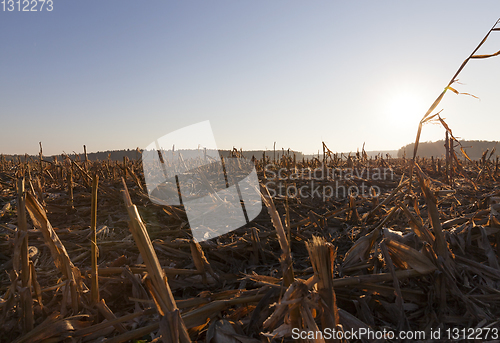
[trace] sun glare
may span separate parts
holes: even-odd
[[[395,94],[388,100],[386,112],[387,118],[392,121],[397,125],[405,126],[418,125],[419,121],[424,114],[423,109],[424,108],[422,102],[417,95],[407,92],[409,93],[399,93]]]

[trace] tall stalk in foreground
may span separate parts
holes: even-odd
[[[467,63],[472,59],[484,59],[500,55],[500,50],[492,54],[482,55],[477,55],[475,54],[488,38],[493,31],[500,31],[500,28],[496,27],[500,21],[500,17],[473,51],[468,58],[466,58],[457,71],[450,80],[448,84],[427,111],[419,123],[415,142],[410,174],[410,190],[411,188],[411,181],[413,174],[413,169],[418,149],[419,141],[423,124],[437,117],[443,126],[450,135],[452,139],[459,143],[462,152],[466,158],[470,160],[460,143],[453,135],[451,130],[441,117],[439,116],[439,112],[431,116],[431,114],[444,97],[445,93],[449,90],[457,94],[471,95],[467,93],[460,93],[455,89],[451,85],[457,81],[457,78]]]

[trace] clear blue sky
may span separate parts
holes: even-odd
[[[54,0],[53,12],[0,12],[0,153],[38,153],[38,141],[43,142],[45,155],[82,150],[83,143],[91,151],[145,147],[153,140],[171,131],[209,119],[219,148],[272,149],[275,140],[278,148],[290,148],[308,153],[317,152],[324,140],[333,151],[356,151],[365,141],[367,150],[396,149],[414,140],[419,120],[464,60],[500,16],[499,0],[482,1],[180,1]],[[500,140],[500,83],[500,57],[471,61],[460,77],[459,90],[477,95],[481,100],[449,93],[439,108],[456,135],[466,139]],[[441,139],[445,135],[441,127],[431,125],[424,127],[422,141]],[[489,53],[500,50],[500,32],[495,32],[480,52]]]

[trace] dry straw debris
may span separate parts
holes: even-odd
[[[347,156],[335,154],[323,143],[323,158],[299,161],[289,152],[254,160],[259,176],[265,210],[247,226],[200,244],[192,240],[186,215],[182,207],[162,206],[152,203],[145,191],[141,160],[91,161],[65,155],[49,160],[43,157],[0,158],[0,342],[185,342],[190,341],[250,343],[293,340],[293,330],[321,331],[327,328],[343,331],[364,329],[379,330],[421,330],[427,333],[436,328],[498,328],[500,315],[500,189],[498,163],[485,153],[480,161],[459,160],[455,154],[454,135],[439,114],[431,115],[447,90],[458,92],[451,86],[469,59],[493,57],[499,54],[475,55],[477,48],[460,68],[419,124],[416,148],[423,123],[434,117],[441,121],[448,136],[447,158],[420,159],[416,156],[411,160],[386,157],[368,158],[365,152]],[[322,189],[373,186],[368,194],[313,196],[312,182]],[[381,178],[353,171],[390,170],[390,177]],[[326,170],[351,172],[350,177],[336,178]],[[281,190],[282,185],[286,189],[304,190],[300,197]],[[308,340],[318,342],[343,340],[316,337]],[[312,171],[322,171],[324,176],[317,179]],[[497,29],[495,25],[480,45]],[[447,168],[435,168],[443,163]]]

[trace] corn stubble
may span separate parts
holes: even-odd
[[[500,313],[500,188],[498,164],[487,151],[479,161],[459,160],[455,152],[456,140],[440,113],[432,114],[448,89],[458,94],[451,86],[468,60],[492,57],[500,54],[474,55],[491,33],[499,30],[495,25],[479,46],[463,64],[420,122],[413,159],[368,158],[365,151],[349,156],[335,154],[323,142],[323,158],[299,161],[287,151],[255,159],[265,210],[248,225],[210,241],[196,243],[192,240],[186,215],[182,207],[162,206],[152,203],[146,193],[140,160],[96,161],[63,155],[50,161],[40,153],[38,160],[29,157],[10,159],[0,155],[0,261],[3,272],[0,276],[0,342],[184,342],[191,341],[251,343],[292,340],[293,329],[316,331],[327,328],[343,331],[360,329],[423,330],[470,327],[498,328]],[[286,181],[297,188],[311,183],[305,168],[392,168],[394,178],[382,180],[359,176],[339,181],[341,186],[375,185],[381,189],[380,197],[347,196],[324,199],[278,195],[270,177],[280,167],[301,177]],[[442,124],[449,138],[446,159],[425,159],[417,157],[418,141],[423,124],[435,118]],[[315,180],[320,186],[332,185],[335,180]],[[317,342],[342,340],[316,337],[307,340]]]

